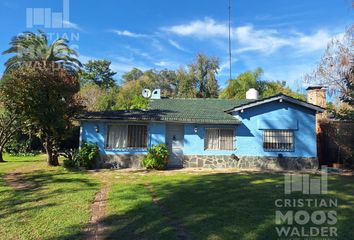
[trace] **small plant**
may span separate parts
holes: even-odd
[[[153,147],[148,149],[148,153],[147,154],[144,158],[142,162],[142,165],[148,169],[159,169],[157,170],[165,169],[167,165],[168,161],[168,149],[166,145],[167,144],[161,144],[157,145],[153,145]]]
[[[78,168],[82,167],[88,169],[89,169],[93,168],[95,161],[99,156],[99,149],[97,145],[93,143],[86,143],[84,142],[79,150],[70,150],[64,151],[64,152],[60,154],[66,158],[63,162],[64,167],[67,168]]]

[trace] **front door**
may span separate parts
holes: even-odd
[[[176,124],[168,124],[167,127],[166,142],[168,146],[169,152],[169,161],[168,165],[171,167],[182,167],[183,150],[184,134],[184,125]]]

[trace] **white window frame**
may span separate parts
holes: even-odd
[[[205,128],[204,137],[204,150],[209,151],[234,151],[235,149],[235,139],[236,141],[235,134],[235,129],[233,128],[215,128],[209,127],[211,128]],[[221,142],[220,131],[223,130],[231,130],[232,132],[232,149],[221,149]],[[218,130],[218,148],[216,149],[210,149],[208,148],[207,139],[207,131],[209,130]]]
[[[264,151],[271,152],[291,152],[295,151],[295,134],[294,130],[290,129],[267,129],[263,130],[263,147]],[[283,138],[284,139],[290,140],[289,141],[276,141]],[[286,147],[286,145],[281,146],[283,145],[281,144],[289,144],[290,147]],[[284,135],[275,135],[275,133],[281,133]],[[270,147],[267,147],[266,144],[270,144]],[[272,138],[273,140],[274,141],[269,142]],[[271,147],[272,143],[275,147]],[[266,143],[266,138],[268,138],[268,140]],[[270,133],[271,136],[269,136]],[[289,134],[286,133],[291,133]],[[268,131],[268,135],[267,134]]]
[[[110,123],[106,125],[106,130],[105,143],[104,145],[106,150],[117,150],[134,149],[147,149],[148,145],[148,125],[146,124],[130,124],[128,123],[124,124],[122,123],[118,124],[114,123]],[[125,126],[127,131],[127,137],[126,141],[128,146],[128,141],[129,133],[128,128],[129,130],[129,126],[145,126],[146,128],[146,137],[145,141],[146,145],[145,147],[126,147],[116,148],[112,148],[108,146],[109,132],[109,127],[112,126]]]

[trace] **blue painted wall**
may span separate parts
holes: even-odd
[[[130,150],[125,149],[119,150],[121,149],[115,150],[105,149],[105,141],[107,125],[112,122],[94,121],[82,121],[81,126],[82,130],[81,131],[81,140],[88,142],[97,143],[102,154],[145,154],[147,150],[141,149],[128,149]],[[165,135],[166,127],[165,123],[147,123],[148,127],[148,147],[150,147],[154,144],[165,143]],[[99,132],[94,131],[97,125]],[[120,122],[123,123],[125,122]]]
[[[238,112],[233,114],[242,120],[242,124],[237,129],[237,140],[236,144],[237,148],[236,153],[238,155],[253,156],[278,156],[278,153],[282,153],[284,156],[295,157],[317,157],[316,146],[316,122],[315,111],[290,103],[284,101],[282,102],[273,102],[244,110],[244,113]],[[259,128],[266,128],[271,129],[271,128],[284,129],[294,129],[294,141],[295,147],[293,152],[274,152],[264,151],[263,146],[263,130]]]
[[[294,157],[317,157],[316,148],[315,111],[290,103],[284,101],[282,102],[273,102],[261,105],[253,108],[245,109],[243,113],[235,111],[234,116],[242,120],[242,124],[238,125],[211,125],[185,124],[184,131],[184,147],[183,154],[214,155],[229,155],[233,153],[239,156],[277,156],[281,153],[285,156]],[[84,141],[97,143],[102,154],[145,154],[146,150],[139,149],[119,150],[106,150],[104,147],[107,122],[98,121],[94,122],[82,121],[82,133],[81,137]],[[289,152],[273,152],[264,151],[263,146],[263,130],[268,128],[289,129],[294,129],[294,141],[295,146],[294,151]],[[204,150],[204,138],[205,128],[212,127],[234,128],[236,134],[234,151],[218,150]],[[165,143],[166,125],[165,123],[152,122],[154,123],[147,123],[148,127],[148,146],[150,147],[154,144]],[[98,134],[95,130],[96,125],[100,128]],[[197,127],[198,131],[193,130]]]

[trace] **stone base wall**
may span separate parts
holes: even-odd
[[[317,158],[293,157],[273,157],[251,156],[220,155],[184,155],[183,160],[183,167],[214,168],[231,168],[252,169],[267,170],[265,169],[276,170],[291,170],[314,169],[318,169],[318,162]]]
[[[116,169],[125,168],[141,168],[141,162],[143,158],[146,155],[140,154],[111,154],[107,155],[101,155],[100,160],[98,163],[98,167],[101,168],[118,168]]]

